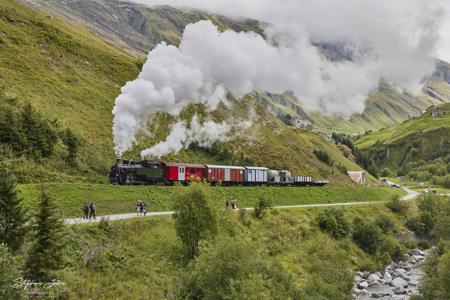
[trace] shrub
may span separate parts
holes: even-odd
[[[395,222],[389,216],[385,215],[381,215],[375,220],[375,224],[385,233],[393,232],[395,229]]]
[[[450,175],[448,175],[443,179],[442,184],[442,186],[446,188],[450,188]]]
[[[420,240],[417,244],[417,245],[419,248],[424,250],[432,248],[431,247],[430,241],[429,243],[427,240],[426,240]]]
[[[361,249],[370,254],[375,254],[380,247],[383,241],[383,235],[379,227],[372,223],[368,223],[361,220],[362,219],[356,218],[353,223],[353,239],[355,243],[359,245]]]
[[[431,213],[427,211],[422,211],[418,216],[410,219],[406,222],[407,227],[418,235],[423,236],[429,236],[431,233],[437,221],[437,220],[436,216]]]
[[[209,206],[203,190],[199,184],[192,184],[189,188],[188,192],[179,195],[175,201],[174,206],[174,210],[176,213],[174,214],[176,233],[183,243],[186,249],[189,258],[194,258],[198,253],[200,240],[207,238],[209,236],[214,236],[217,232],[217,220],[212,210]]]
[[[351,231],[351,225],[345,216],[343,210],[339,209],[333,209],[328,209],[323,211],[316,217],[316,221],[321,230],[325,231],[333,237],[337,239],[346,237],[350,235]]]
[[[440,258],[438,268],[438,275],[442,292],[442,298],[445,299],[450,299],[450,251],[448,251]]]
[[[272,204],[268,199],[264,198],[260,198],[255,207],[254,208],[254,216],[257,218],[261,219],[264,217],[265,213],[268,209],[272,209]]]
[[[399,214],[403,215],[407,212],[408,208],[409,207],[407,203],[401,201],[399,196],[398,195],[394,195],[393,197],[392,195],[391,201],[384,205],[393,212],[397,214]]]
[[[443,216],[438,220],[433,229],[433,238],[437,240],[449,240],[450,242],[450,216]]]
[[[384,177],[391,177],[393,176],[393,172],[388,168],[384,168],[380,173],[381,176]]]
[[[380,252],[389,254],[390,258],[395,261],[399,261],[399,260],[403,259],[404,255],[406,252],[406,250],[395,238],[391,237],[387,237],[383,243],[380,248]]]
[[[314,150],[313,152],[316,157],[321,161],[327,164],[327,165],[332,166],[334,162],[333,161],[327,153],[321,150]]]

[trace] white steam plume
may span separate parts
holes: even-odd
[[[236,16],[249,16],[271,23],[265,30],[266,40],[255,33],[220,32],[211,22],[203,21],[189,25],[185,29],[179,48],[162,43],[151,51],[139,77],[125,86],[117,99],[114,111],[114,132],[115,150],[119,154],[131,149],[139,131],[145,128],[148,119],[156,112],[161,111],[177,116],[182,109],[193,103],[204,103],[211,111],[224,99],[227,91],[238,98],[255,90],[277,93],[291,91],[310,109],[346,116],[363,111],[367,95],[378,88],[379,80],[384,80],[400,88],[415,92],[420,90],[423,79],[434,71],[432,55],[436,53],[443,30],[440,25],[447,9],[446,2],[437,1],[430,4],[424,1],[350,0],[325,1],[321,0],[291,0],[207,1],[183,0],[183,4]],[[191,142],[186,124],[176,123],[167,140],[151,149],[143,151],[143,155],[163,155]],[[317,44],[339,45],[348,53],[352,60],[330,61],[324,57]],[[210,126],[210,131],[202,130],[202,136],[216,137],[217,126]],[[177,1],[151,1],[153,3],[172,3]],[[172,147],[169,140],[178,142],[177,147]]]

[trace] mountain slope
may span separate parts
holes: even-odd
[[[167,6],[149,7],[126,1],[116,0],[49,0],[37,2],[32,0],[19,0],[37,9],[64,17],[79,23],[108,40],[113,41],[118,45],[139,54],[145,54],[162,41],[175,45],[179,43],[181,35],[186,25],[203,20],[210,20],[222,29],[231,29],[235,31],[260,31],[257,21],[247,20],[236,21],[225,17],[212,15],[199,11],[181,10]]]
[[[355,144],[360,149],[369,154],[379,167],[380,172],[386,167],[395,174],[404,175],[409,175],[409,177],[421,180],[429,180],[434,176],[444,176],[450,174],[450,102],[439,106],[428,109],[422,116],[417,119],[407,121],[380,131],[364,135],[357,140]],[[433,116],[433,109],[442,112],[442,116]]]
[[[50,120],[57,118],[59,123],[72,129],[82,140],[78,157],[81,164],[77,167],[72,167],[61,161],[57,154],[50,158],[37,161],[24,157],[14,160],[14,170],[22,182],[35,182],[39,178],[54,181],[76,180],[89,178],[106,182],[106,175],[114,156],[111,129],[114,100],[120,92],[120,87],[127,81],[136,77],[139,71],[135,58],[115,48],[84,29],[55,18],[49,18],[42,14],[31,10],[12,0],[5,0],[0,5],[0,76],[2,84],[2,102],[14,103],[19,106],[29,102],[40,112]],[[298,174],[306,174],[321,178],[331,178],[334,183],[350,183],[348,177],[339,170],[338,166],[354,169],[361,169],[340,154],[335,147],[322,137],[314,133],[297,130],[286,126],[252,99],[247,99],[242,102],[235,101],[233,110],[224,108],[215,115],[216,119],[242,116],[248,117],[248,112],[254,107],[256,115],[251,131],[240,135],[233,141],[217,145],[206,151],[195,146],[176,155],[169,155],[166,159],[205,162],[233,162],[252,163],[274,167],[286,167]],[[171,119],[162,115],[161,127],[155,139],[140,137],[140,148],[150,146],[166,136]],[[330,166],[318,160],[312,152],[319,148],[330,154],[336,165]],[[197,110],[202,111],[202,107],[190,107],[185,114]],[[136,157],[139,149],[135,149],[128,157]]]

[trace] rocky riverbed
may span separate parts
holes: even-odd
[[[353,299],[359,300],[378,299],[395,299],[400,300],[409,299],[411,295],[415,294],[418,290],[418,286],[422,273],[422,263],[430,251],[424,251],[417,249],[412,249],[405,260],[390,264],[385,268],[384,272],[377,272],[373,273],[367,272],[357,272],[355,279],[355,285],[353,289]]]

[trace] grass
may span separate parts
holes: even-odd
[[[436,130],[447,129],[447,136],[450,129],[450,113],[447,111],[450,110],[450,104],[448,103],[437,106],[448,112],[442,117],[431,117],[431,108],[423,115],[417,119],[406,121],[400,124],[372,133],[363,136],[358,139],[355,144],[359,148],[364,149],[368,148],[376,143],[387,144],[391,144],[396,142],[409,136],[420,134],[423,135]]]
[[[190,267],[182,255],[180,242],[176,237],[172,217],[157,217],[152,219],[130,220],[104,224],[66,227],[65,249],[66,267],[59,272],[60,279],[66,283],[65,294],[75,299],[174,299],[184,276],[189,273]],[[238,213],[230,216],[222,215],[220,228],[229,228],[226,232],[245,243],[249,243],[254,250],[265,262],[281,264],[285,271],[285,276],[289,275],[299,289],[313,294],[319,299],[342,299],[351,297],[352,271],[372,265],[374,258],[367,255],[349,240],[334,240],[319,231],[313,221],[322,208],[315,209],[275,211],[266,215],[263,220],[257,220],[247,214],[247,226],[239,221]],[[381,215],[393,217],[397,235],[406,233],[401,223],[396,220],[394,215],[381,204],[368,207],[346,208],[345,215],[351,219],[357,216],[371,221]],[[345,296],[334,294],[340,290]],[[343,273],[349,275],[342,278]]]
[[[182,193],[187,188],[182,186],[167,187],[163,186],[118,186],[97,184],[75,183],[67,183],[65,184],[46,184],[45,188],[55,201],[59,209],[64,217],[80,217],[83,203],[91,201],[95,202],[98,215],[135,212],[134,206],[138,200],[144,200],[149,206],[149,211],[166,211],[171,210],[174,199],[178,193]],[[366,201],[387,201],[393,194],[404,195],[403,190],[388,188],[367,188],[355,186],[327,186],[323,187],[206,187],[207,195],[218,207],[223,207],[225,197],[236,197],[239,207],[253,207],[261,197],[265,197],[275,205],[291,205]],[[24,201],[25,205],[29,210],[34,211],[39,195],[39,186],[34,184],[25,184],[18,187],[19,192]]]

